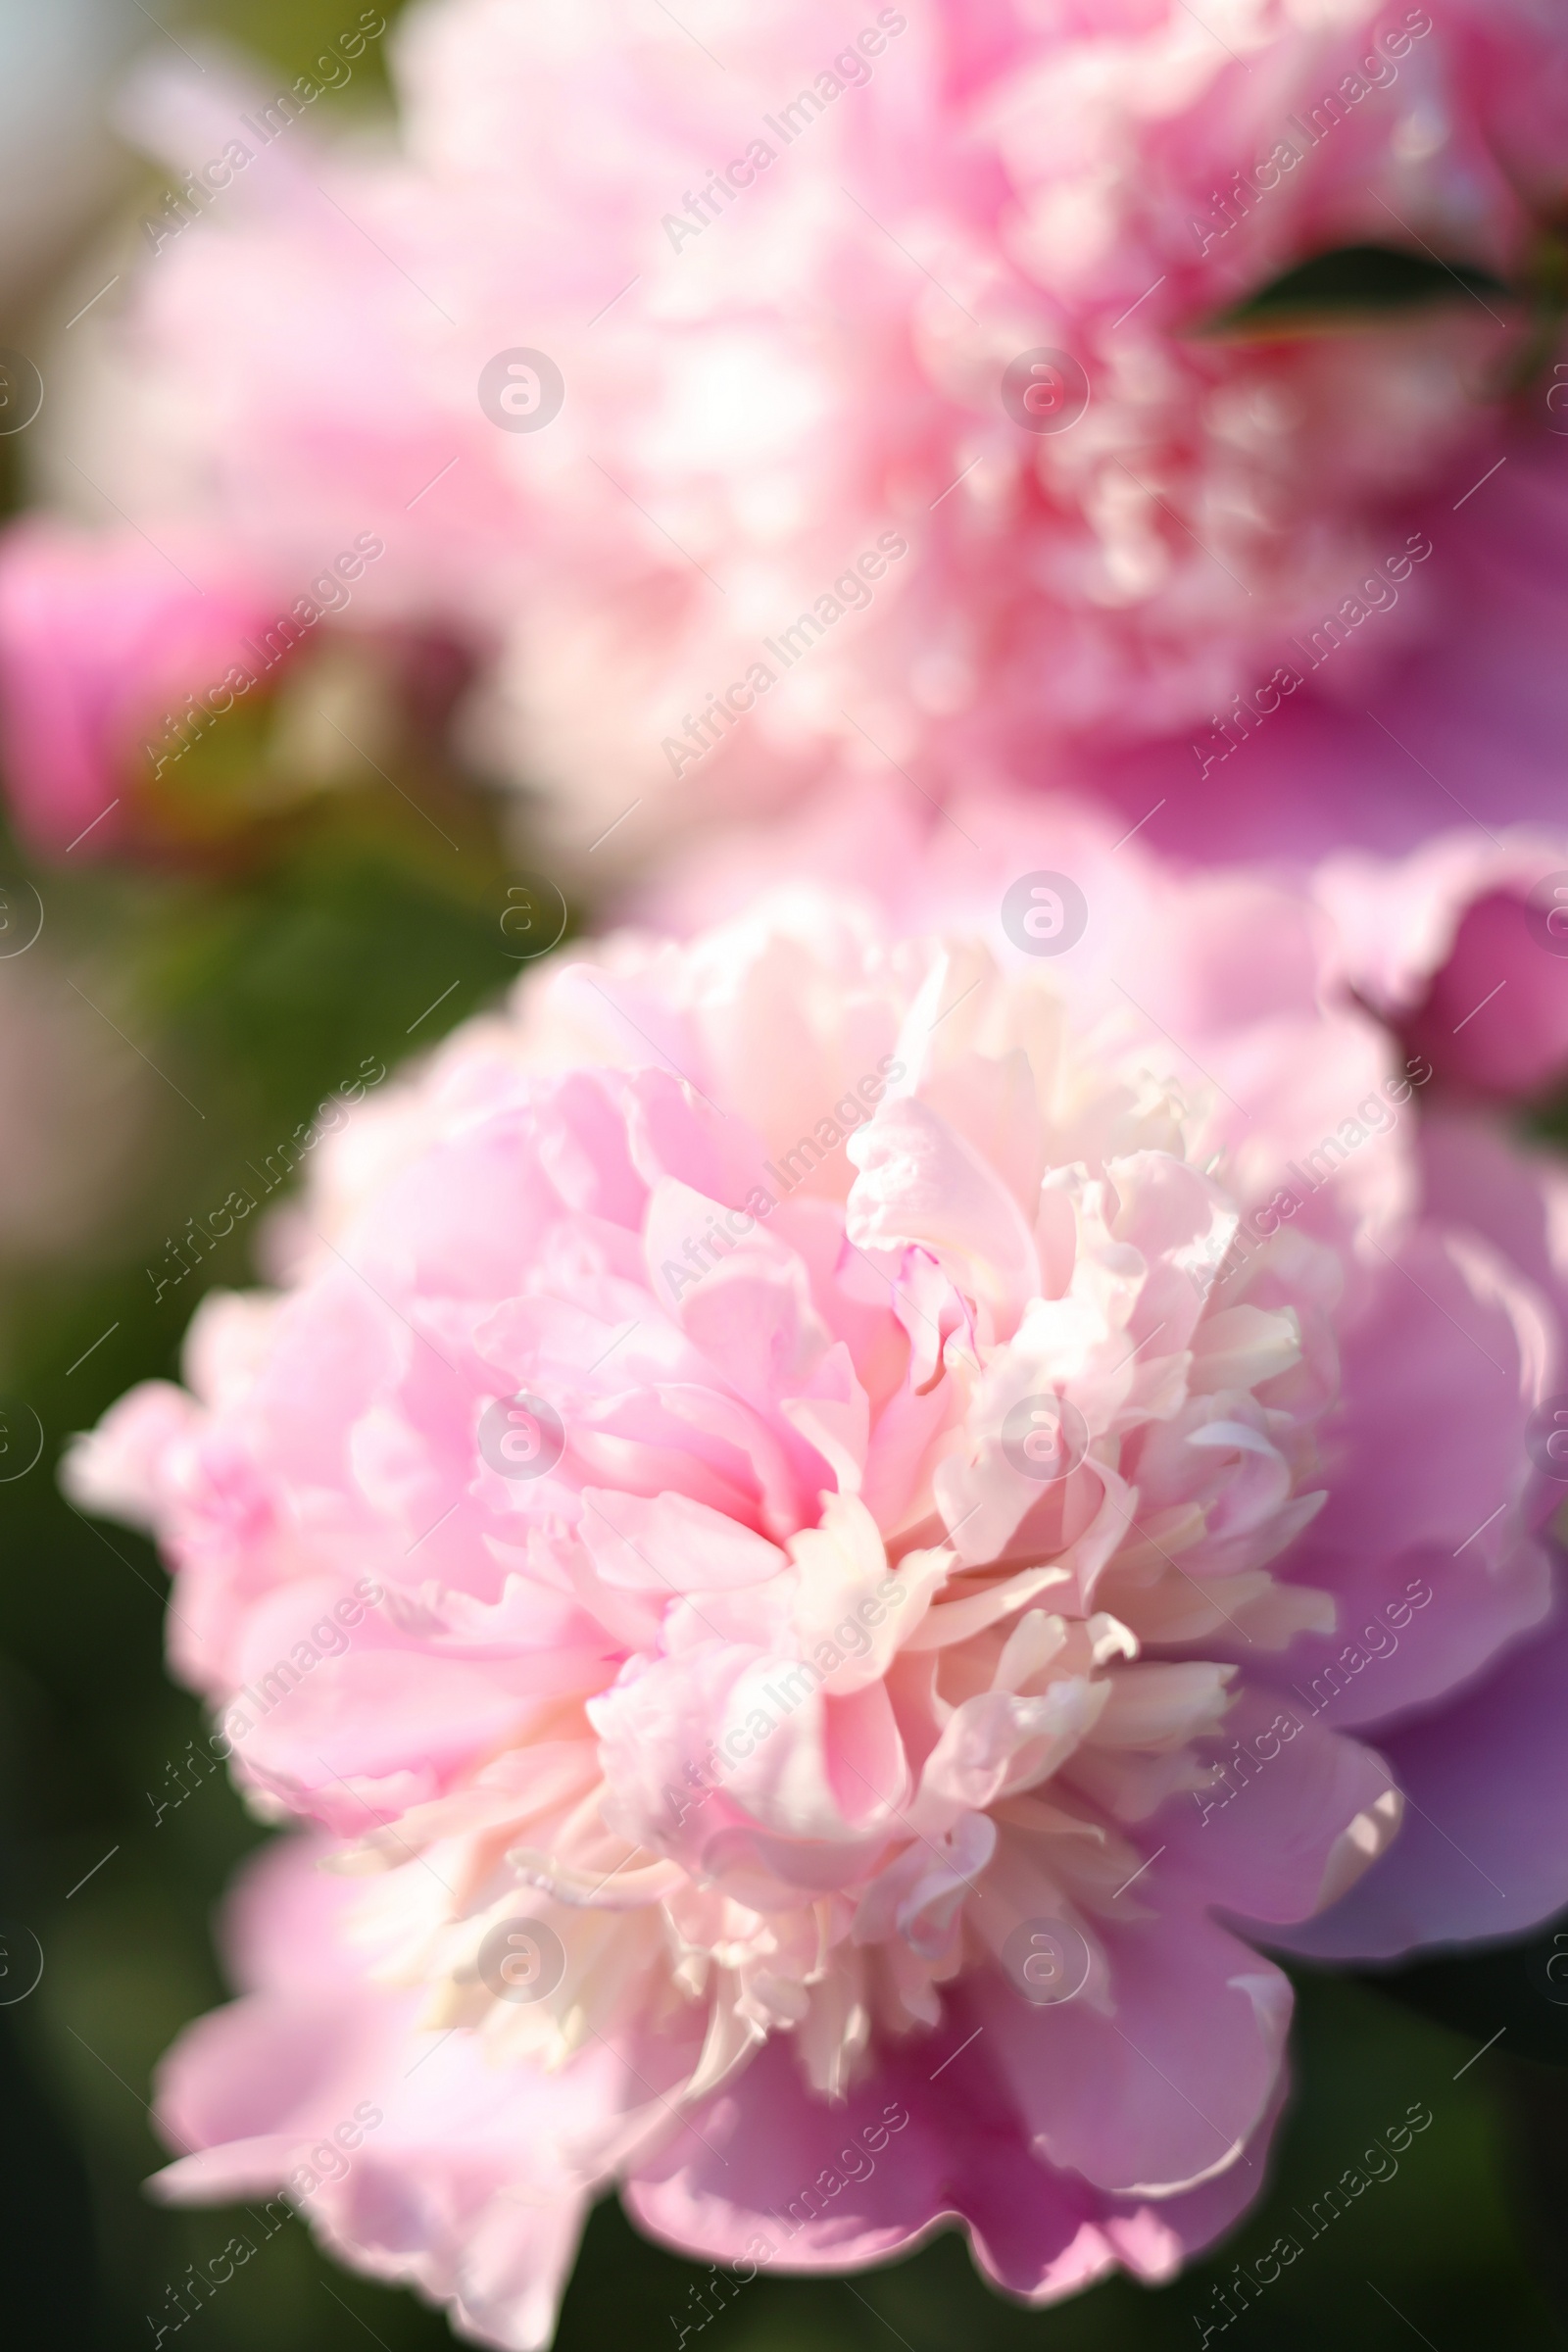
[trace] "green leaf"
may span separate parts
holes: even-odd
[[[1367,244],[1335,249],[1300,263],[1219,316],[1201,330],[1205,335],[1238,339],[1271,334],[1342,331],[1375,324],[1426,308],[1470,297],[1489,307],[1514,299],[1506,285],[1490,272],[1462,262],[1450,263],[1437,256]]]

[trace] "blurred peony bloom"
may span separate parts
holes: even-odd
[[[1544,309],[1568,149],[1568,33],[1528,0],[1458,0],[1439,13],[1234,0],[1212,24],[1180,5],[872,7],[836,54],[815,11],[699,0],[677,20],[619,0],[520,12],[505,0],[437,0],[398,28],[399,147],[322,147],[306,108],[225,75],[143,76],[126,114],[186,188],[150,216],[128,314],[83,321],[101,349],[73,424],[84,469],[155,535],[179,519],[290,575],[367,525],[388,541],[371,601],[398,619],[462,631],[484,664],[467,730],[481,758],[549,794],[565,854],[624,817],[600,865],[682,814],[774,805],[828,770],[905,767],[941,794],[963,766],[1036,784],[1100,771],[1136,744],[1178,739],[1185,784],[1272,711],[1339,708],[1428,644],[1453,649],[1454,531],[1490,513],[1512,429],[1558,454],[1545,390],[1515,428],[1511,385],[1547,368],[1555,337]],[[1540,613],[1536,667],[1560,673]]]
[[[152,1382],[125,1397],[74,1457],[73,1494],[155,1529],[172,1565],[172,1656],[212,1706],[262,1814],[310,1824],[247,1875],[229,1925],[239,2000],[193,2027],[167,2061],[160,2103],[172,2199],[292,2194],[346,2260],[437,2298],[477,2342],[545,2345],[588,2200],[612,2182],[648,2231],[737,2272],[854,2269],[956,2221],[1002,2288],[1049,2303],[1119,2268],[1155,2281],[1225,2230],[1258,2191],[1283,2088],[1290,1986],[1261,1944],[1360,1957],[1525,1928],[1568,1897],[1568,1728],[1549,1520],[1562,1495],[1539,1418],[1562,1381],[1562,1182],[1479,1128],[1421,1117],[1428,1064],[1342,993],[1344,948],[1319,901],[1247,875],[1186,877],[1066,804],[973,801],[930,825],[865,804],[816,854],[835,886],[789,883],[687,940],[634,930],[554,962],[320,1146],[279,1295],[211,1298],[191,1328],[186,1390]]]

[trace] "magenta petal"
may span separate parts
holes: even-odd
[[[932,2040],[884,2054],[873,2076],[833,2108],[808,2096],[788,2052],[770,2043],[732,2088],[709,2104],[627,2181],[623,2199],[639,2224],[680,2250],[740,2267],[810,2272],[852,2270],[912,2246],[946,2223],[964,2227],[981,2269],[1004,2290],[1036,2303],[1056,2301],[1121,2266],[1149,2279],[1160,2279],[1231,2223],[1252,2193],[1279,2101],[1275,2096],[1243,2162],[1199,2191],[1157,2203],[1110,2198],[1028,2152],[1016,2110],[998,2073],[988,2037],[961,2002]]]
[[[1419,1945],[1520,1935],[1568,1902],[1568,1611],[1560,1607],[1550,1626],[1508,1655],[1478,1688],[1432,1719],[1379,1740],[1406,1804],[1403,1828],[1390,1849],[1338,1904],[1303,1926],[1268,1933],[1269,1941],[1305,1956],[1329,1959],[1392,1959]]]
[[[1114,2009],[1102,2012],[1086,1996],[1037,2008],[1022,1999],[998,1972],[977,1980],[973,2004],[994,2037],[993,2062],[1004,2070],[1036,2148],[1062,2169],[1077,2172],[1111,2194],[1167,2197],[1196,2186],[1239,2163],[1274,2093],[1291,2005],[1289,1983],[1253,1950],[1201,1914],[1186,1916],[1168,1900],[1159,1913],[1113,1930],[1099,1922],[1115,1986]]]
[[[1232,1708],[1220,1732],[1201,1751],[1214,1759],[1217,1776],[1212,1788],[1174,1796],[1151,1824],[1150,1838],[1163,1842],[1162,1862],[1214,1905],[1261,1920],[1307,1920],[1348,1883],[1358,1864],[1348,1826],[1369,1815],[1367,1848],[1391,1834],[1398,1816],[1387,1767],[1372,1750],[1313,1720],[1305,1709],[1247,1690]]]
[[[1525,1508],[1529,1476],[1525,1429],[1550,1365],[1553,1332],[1540,1296],[1471,1235],[1423,1229],[1394,1250],[1377,1248],[1366,1303],[1344,1342],[1344,1404],[1326,1436],[1329,1499],[1291,1556],[1294,1581],[1331,1592],[1338,1610],[1333,1634],[1300,1636],[1278,1667],[1270,1666],[1286,1702],[1324,1712],[1341,1728],[1381,1723],[1458,1685],[1516,1635],[1540,1621],[1549,1604],[1549,1569]]]

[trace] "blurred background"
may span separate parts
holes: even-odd
[[[177,2028],[226,1993],[212,1932],[215,1907],[238,1860],[265,1833],[241,1808],[208,1743],[200,1709],[163,1669],[165,1576],[149,1544],[74,1512],[54,1479],[60,1448],[137,1378],[176,1372],[182,1333],[204,1289],[257,1279],[252,1226],[213,1236],[231,1189],[279,1157],[321,1100],[377,1061],[390,1069],[498,994],[518,971],[516,910],[540,891],[514,821],[441,744],[442,677],[406,666],[357,679],[376,717],[375,773],[346,776],[299,724],[309,662],[270,701],[186,762],[163,856],[126,868],[39,861],[0,836],[0,2306],[17,2346],[154,2346],[180,2324],[169,2291],[244,2225],[243,2214],[165,2212],[140,2186],[164,2157],[148,2124],[150,2074]],[[1552,1923],[1525,1946],[1361,1980],[1298,1971],[1297,2090],[1269,2193],[1220,2255],[1157,2293],[1116,2282],[1048,2315],[1008,2307],[980,2286],[956,2238],[853,2282],[759,2278],[740,2289],[637,2239],[612,2204],[599,2210],[565,2305],[561,2346],[679,2345],[704,2332],[716,2352],[1013,2346],[1319,2345],[1568,2342],[1568,1924]],[[139,55],[221,36],[286,81],[340,26],[316,0],[241,0],[154,14],[134,0],[6,0],[0,15],[0,360],[25,352],[50,393],[74,318],[119,263],[155,176],[109,126],[114,90]],[[335,2269],[298,2219],[277,2230],[187,2325],[209,2351],[449,2341],[438,2316]],[[35,435],[0,430],[0,505],[14,514],[37,493]],[[1249,2308],[1226,2296],[1226,2280],[1289,2230],[1303,2252]],[[390,106],[383,42],[324,107],[347,121]],[[1417,2109],[1432,2119],[1396,2160],[1371,2151]],[[1348,2174],[1360,2184],[1332,2228],[1313,2209]]]

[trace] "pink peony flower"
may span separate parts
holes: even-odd
[[[153,1382],[124,1398],[74,1459],[75,1497],[152,1526],[173,1568],[172,1660],[213,1704],[241,1783],[265,1817],[309,1823],[248,1874],[227,1930],[242,1997],[191,2029],[167,2062],[160,2099],[174,2199],[287,2193],[350,2262],[441,2299],[474,2341],[543,2346],[588,2200],[612,2182],[652,2233],[713,2262],[853,2269],[957,2221],[994,2282],[1046,2303],[1118,2268],[1157,2280],[1224,2230],[1257,2191],[1284,2080],[1290,1986],[1261,1944],[1363,1955],[1524,1928],[1568,1895],[1568,1737],[1548,1518],[1563,1494],[1544,1441],[1562,1375],[1562,1181],[1478,1129],[1418,1119],[1427,1065],[1337,989],[1345,951],[1319,902],[1249,875],[1186,877],[1065,805],[971,803],[934,827],[867,804],[836,837],[834,888],[789,883],[685,941],[642,930],[556,961],[319,1148],[280,1294],[208,1299],[190,1331],[186,1390]]]
[[[142,83],[134,120],[175,170],[231,157],[145,224],[150,252],[82,414],[85,468],[154,532],[176,516],[291,574],[368,522],[388,540],[372,601],[389,614],[461,629],[485,662],[469,733],[487,757],[549,790],[576,854],[625,815],[600,865],[680,811],[772,805],[826,770],[906,767],[940,795],[963,762],[1037,782],[1168,734],[1207,743],[1228,707],[1313,665],[1293,648],[1382,577],[1332,668],[1298,700],[1343,700],[1448,627],[1452,510],[1508,453],[1509,384],[1530,343],[1529,298],[1562,202],[1568,54],[1556,17],[1521,0],[1458,0],[1438,16],[1240,0],[1218,33],[1182,6],[874,8],[836,54],[816,12],[700,0],[680,18],[604,0],[567,12],[519,12],[506,0],[446,0],[413,14],[397,38],[402,144],[310,152],[310,122],[268,126],[258,92],[221,76]],[[1211,332],[1237,307],[1326,251],[1391,247],[1446,296],[1373,321],[1290,315]],[[1506,275],[1515,296],[1453,272]]]

